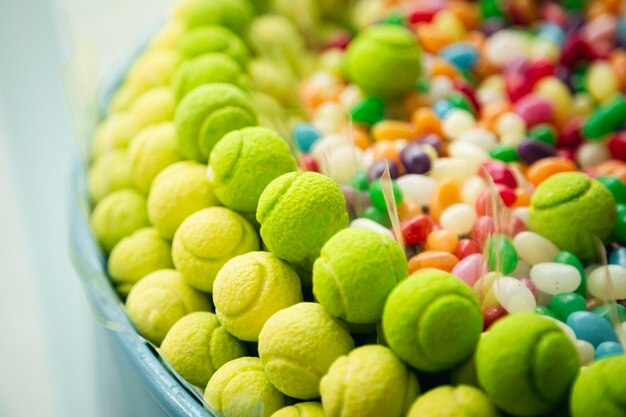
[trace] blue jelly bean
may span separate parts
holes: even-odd
[[[626,18],[621,18],[619,21],[617,29],[617,34],[618,38],[622,43],[626,43]]]
[[[541,25],[538,32],[538,37],[545,39],[558,45],[562,45],[565,40],[565,33],[562,28],[558,25],[553,23],[548,22]]]
[[[603,342],[596,348],[595,353],[595,360],[599,360],[607,357],[616,356],[624,354],[624,350],[620,343],[610,341],[608,342]]]
[[[440,51],[440,56],[457,67],[463,70],[470,70],[474,68],[478,59],[478,51],[471,44],[460,42],[449,45]]]
[[[320,139],[322,135],[320,131],[313,126],[306,123],[302,123],[295,126],[293,130],[293,136],[296,143],[299,149],[303,152],[309,152],[315,143]]]
[[[618,247],[618,248],[612,251],[609,257],[608,262],[610,264],[616,265],[620,265],[626,267],[626,247]]]
[[[617,342],[617,337],[615,332],[608,321],[599,315],[585,311],[578,311],[569,315],[566,322],[568,326],[572,328],[578,339],[584,340],[590,343],[595,347],[598,347],[601,343],[610,341]]]
[[[443,119],[449,111],[453,109],[453,106],[449,101],[445,100],[439,100],[434,104],[433,109],[433,110],[440,119]]]

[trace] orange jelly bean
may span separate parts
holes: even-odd
[[[447,34],[440,31],[432,24],[421,24],[417,26],[416,31],[420,43],[424,50],[430,53],[438,53],[441,49],[454,41],[454,39]]]
[[[394,141],[386,140],[382,140],[377,142],[373,146],[373,153],[374,159],[387,159],[392,161],[400,165],[400,154]]]
[[[459,71],[455,67],[441,59],[436,59],[433,63],[431,69],[431,77],[440,76],[445,76],[449,78],[455,78],[459,76]]]
[[[448,9],[454,13],[468,30],[475,29],[479,26],[480,20],[480,16],[477,8],[475,4],[469,3],[465,1],[453,1],[448,4]]]
[[[626,52],[622,50],[618,50],[613,52],[610,57],[610,61],[613,71],[616,75],[620,83],[621,88],[626,88]]]
[[[432,232],[428,235],[426,242],[426,249],[430,251],[440,251],[444,252],[453,253],[456,249],[458,245],[459,239],[457,234],[448,230],[444,229],[440,229]]]
[[[573,172],[577,170],[576,164],[572,161],[568,159],[559,157],[542,158],[529,166],[526,172],[526,177],[529,182],[534,185],[537,186],[551,176],[563,172]]]
[[[419,270],[427,268],[432,268],[442,270],[450,273],[454,267],[459,261],[457,257],[451,253],[439,251],[426,251],[412,257],[408,263],[408,267],[409,275]]]
[[[417,135],[417,130],[413,124],[401,121],[387,120],[377,123],[372,129],[372,136],[375,141],[388,140],[405,139],[409,140],[415,138]]]
[[[414,124],[416,128],[417,135],[421,136],[432,133],[442,136],[441,122],[434,112],[430,108],[426,107],[422,107],[415,111],[412,115],[411,119]]]
[[[370,140],[369,136],[365,127],[355,125],[353,128],[353,132],[354,142],[357,147],[364,150],[370,146]]]
[[[519,188],[515,190],[515,193],[516,197],[515,201],[511,207],[515,208],[518,207],[527,207],[529,206],[531,201],[532,195],[528,190],[521,188]]]
[[[445,209],[453,204],[461,202],[461,189],[458,183],[454,180],[446,177],[439,182],[433,191],[429,204],[429,214],[438,222],[441,215]]]
[[[402,204],[398,205],[398,215],[401,221],[415,216],[423,213],[421,206],[415,203],[411,200],[405,199]]]

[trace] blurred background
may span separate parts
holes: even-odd
[[[170,7],[169,0],[0,0],[0,364],[0,417],[41,416],[114,416],[161,415],[150,402],[141,400],[146,394],[130,372],[113,364],[116,347],[108,344],[104,329],[97,325],[90,311],[80,283],[70,263],[67,246],[68,216],[66,206],[68,200],[71,168],[77,161],[79,144],[83,130],[77,135],[71,114],[94,110],[90,106],[104,79],[112,76],[122,61],[160,21]]]

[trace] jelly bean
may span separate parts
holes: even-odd
[[[462,96],[466,98],[473,109],[474,113],[478,113],[481,109],[481,105],[474,90],[469,84],[469,83],[465,81],[461,78],[457,76],[453,83],[454,88],[461,93]]]
[[[369,229],[382,234],[387,235],[393,238],[394,236],[392,232],[388,229],[382,226],[377,222],[367,218],[357,218],[350,223],[350,228],[364,228]]]
[[[510,30],[502,30],[492,35],[484,44],[484,51],[488,60],[495,65],[502,67],[507,63],[517,58],[522,58],[526,56],[528,45],[528,39],[521,33]]]
[[[396,145],[394,141],[386,140],[382,140],[377,142],[373,145],[373,153],[375,159],[387,159],[391,160],[396,163],[400,163],[399,152]]]
[[[439,118],[435,114],[430,108],[424,107],[419,109],[413,113],[411,119],[412,123],[416,126],[416,131],[418,135],[436,134],[441,135],[441,126]]]
[[[475,128],[466,131],[459,137],[458,142],[469,143],[476,146],[481,148],[486,151],[489,151],[497,142],[497,137],[491,132],[485,129],[481,128]]]
[[[405,243],[413,245],[425,242],[432,230],[434,223],[431,217],[426,215],[419,215],[401,222],[401,229]]]
[[[616,134],[608,141],[607,146],[610,153],[613,158],[618,159],[622,161],[626,161],[626,133],[621,132]]]
[[[384,103],[378,98],[371,97],[366,99],[350,110],[350,113],[353,121],[359,123],[374,125],[384,119]]]
[[[420,137],[417,139],[417,143],[424,145],[428,145],[432,147],[436,151],[436,155],[430,159],[435,159],[443,154],[442,141],[440,137],[436,134],[431,133]]]
[[[577,311],[586,311],[586,302],[584,297],[575,293],[563,293],[553,296],[547,307],[556,314],[561,321],[566,321],[570,314]]]
[[[447,178],[452,179],[460,183],[462,183],[473,174],[472,169],[466,164],[464,160],[457,158],[439,158],[433,162],[430,174],[431,178],[440,181]]]
[[[448,46],[442,49],[439,53],[440,56],[463,70],[473,69],[478,58],[478,52],[473,46],[466,43],[459,42]]]
[[[430,88],[428,92],[429,94],[430,101],[434,103],[435,102],[446,99],[453,91],[453,82],[448,77],[444,76],[435,76],[431,81]]]
[[[475,172],[481,164],[489,160],[489,155],[485,150],[473,144],[457,141],[448,145],[448,153],[450,157],[457,159],[464,160],[470,169]]]
[[[429,177],[415,174],[410,174],[400,177],[396,182],[397,186],[399,187],[404,197],[423,207],[428,205],[434,190],[437,186],[436,181]]]
[[[561,148],[572,149],[576,149],[583,141],[581,133],[582,124],[581,120],[577,119],[571,119],[566,122],[561,129],[559,137],[557,141],[557,147]]]
[[[381,160],[374,161],[369,167],[367,171],[367,179],[368,183],[380,178],[387,168],[389,168],[389,174],[392,179],[396,179],[399,177],[399,173],[397,165],[392,161],[384,159],[379,159]]]
[[[463,260],[468,257],[474,254],[480,254],[481,250],[478,244],[474,240],[468,239],[461,239],[458,244],[455,250],[454,255],[461,260]]]
[[[626,185],[616,177],[608,176],[602,176],[595,178],[600,182],[609,190],[618,204],[626,204]]]
[[[458,139],[464,132],[475,127],[476,126],[476,122],[472,114],[465,110],[457,109],[453,109],[448,112],[443,120],[442,126],[442,130],[445,136],[450,140]]]
[[[626,267],[626,247],[619,247],[612,251],[610,255],[608,260],[609,264],[618,265],[620,265]]]
[[[569,115],[572,105],[572,96],[567,86],[560,80],[556,77],[546,77],[546,78],[539,80],[535,85],[533,90],[534,94],[548,101],[552,104],[554,111],[555,120],[564,120]]]
[[[626,307],[620,304],[615,304],[614,306],[604,305],[593,309],[592,311],[593,313],[605,318],[609,323],[612,323],[612,316],[616,316],[620,323],[626,322]]]
[[[363,217],[372,221],[387,228],[391,227],[391,221],[388,214],[387,210],[380,210],[374,206],[370,206],[365,209],[363,213]]]
[[[586,74],[585,85],[586,83],[587,90],[596,101],[603,103],[610,99],[618,92],[620,87],[618,79],[609,62],[605,61],[595,61],[590,67]]]
[[[587,291],[585,272],[582,264],[580,260],[575,255],[570,252],[566,251],[561,251],[554,257],[553,262],[566,264],[572,266],[577,269],[581,278],[581,282],[579,286],[575,291],[578,294],[584,297]]]
[[[596,349],[595,354],[595,360],[597,361],[608,357],[615,356],[624,355],[624,349],[620,343],[611,341],[601,343]]]
[[[595,348],[588,342],[584,340],[576,340],[575,345],[579,355],[580,361],[582,366],[590,365],[594,361],[595,355]]]
[[[565,264],[547,262],[543,263],[535,264],[530,271],[530,278],[539,290],[545,293],[553,295],[572,292],[576,290],[579,286],[581,281],[581,276],[577,269],[569,265]]]
[[[444,100],[440,100],[436,102],[433,106],[433,110],[440,119],[443,119],[454,107],[451,102],[446,99]]]
[[[431,216],[438,222],[441,215],[445,209],[453,204],[461,202],[460,193],[461,191],[458,182],[451,178],[443,178],[437,185],[433,191],[429,203],[429,211]]]
[[[522,161],[528,164],[531,164],[541,159],[555,156],[556,152],[553,147],[542,142],[531,140],[524,140],[518,145],[517,149],[517,153]]]
[[[401,161],[407,172],[417,174],[424,174],[430,171],[431,167],[431,160],[428,154],[424,150],[424,149],[420,144],[413,142],[405,147],[400,154]]]
[[[516,145],[524,139],[526,132],[526,123],[523,118],[515,113],[503,113],[496,121],[495,130],[501,139],[501,143],[505,139],[505,144]]]
[[[555,128],[548,124],[539,124],[532,128],[528,133],[529,138],[539,141],[551,146],[555,146],[557,138],[557,133]]]
[[[405,220],[411,217],[418,215],[423,214],[422,207],[411,200],[403,199],[403,201],[398,207],[398,216],[401,221]]]
[[[508,274],[514,271],[518,262],[518,255],[513,244],[509,238],[503,235],[495,235],[487,239],[486,243],[488,250],[488,265],[491,271],[498,271],[504,274]]]
[[[445,209],[440,218],[440,222],[442,227],[455,233],[458,235],[464,235],[469,234],[472,230],[477,217],[477,213],[473,207],[464,203],[458,203],[452,205]]]
[[[440,31],[444,33],[454,40],[460,40],[464,38],[466,34],[466,29],[462,22],[452,11],[444,9],[440,11],[434,16],[433,21],[434,26]]]
[[[617,338],[614,330],[608,322],[603,318],[593,313],[584,311],[579,311],[571,314],[567,319],[567,323],[574,331],[578,339],[584,340],[590,343],[596,348],[603,342],[612,341],[617,343]]]
[[[333,149],[324,155],[322,167],[322,172],[327,175],[333,178],[340,184],[347,183],[353,178],[356,173],[363,166],[362,157],[362,151],[359,149],[350,145],[344,145]]]
[[[603,162],[609,160],[611,156],[605,143],[601,142],[587,142],[580,146],[576,152],[576,160],[582,168],[591,168],[598,165]]]
[[[587,138],[594,139],[601,138],[610,133],[616,130],[623,124],[626,119],[626,99],[622,94],[618,95],[609,102],[598,109],[588,118],[583,126],[583,133]]]
[[[551,310],[546,307],[540,306],[538,306],[535,310],[536,313],[545,316],[550,317],[557,320],[560,320],[558,316],[558,315]]]
[[[489,149],[489,154],[491,158],[505,162],[511,162],[519,160],[517,153],[516,147],[512,146],[504,145],[496,145]]]
[[[508,165],[499,161],[490,161],[483,164],[484,171],[481,170],[480,175],[486,178],[487,174],[492,179],[494,183],[503,185],[510,188],[517,188],[517,181],[513,172]]]
[[[350,183],[354,188],[359,190],[366,191],[368,190],[368,185],[369,183],[368,176],[367,172],[360,170],[355,175],[352,179]]]
[[[536,233],[528,231],[524,231],[516,235],[513,240],[513,244],[519,256],[532,266],[543,263],[550,262],[556,257],[559,252],[559,250],[551,241]]]
[[[494,296],[500,304],[503,307],[511,314],[527,312],[534,312],[536,307],[536,301],[530,290],[521,282],[514,278],[505,276],[497,279],[493,286]]]
[[[612,296],[613,299],[626,299],[626,267],[619,265],[608,265],[599,267],[594,270],[588,275],[587,280],[588,291],[595,297],[602,299],[606,299]],[[606,287],[609,282],[612,284],[612,289]]]
[[[562,45],[565,39],[565,34],[563,30],[559,25],[549,22],[542,24],[539,29],[537,35],[542,38],[552,42],[558,45]]]
[[[477,201],[480,196],[485,190],[487,186],[485,182],[481,177],[477,176],[473,176],[464,181],[462,188],[461,197],[463,202],[471,206],[475,206]]]
[[[527,189],[523,188],[516,188],[515,191],[516,198],[514,203],[512,207],[519,209],[517,212],[522,213],[521,209],[524,208],[527,209],[531,202],[532,195]],[[524,220],[527,218],[527,214],[523,216],[517,216]]]
[[[617,222],[612,234],[612,239],[620,243],[626,243],[626,206],[618,204],[617,209]]]
[[[371,206],[368,193],[357,189],[349,185],[342,184],[340,186],[346,200],[346,207],[348,211],[351,215],[358,215],[362,213],[367,207]]]
[[[320,169],[316,159],[312,155],[308,154],[302,154],[298,156],[298,166],[305,171],[320,172]]]
[[[527,126],[534,126],[541,123],[549,123],[552,119],[554,110],[552,104],[547,100],[535,94],[529,94],[516,102],[515,107],[515,111],[524,121]]]
[[[426,242],[426,250],[435,251],[441,251],[450,253],[454,252],[457,246],[459,240],[457,234],[449,230],[443,229],[439,229],[431,232],[428,236]]]
[[[456,93],[452,93],[447,99],[448,103],[454,108],[467,111],[474,115],[476,114],[476,110],[466,97],[462,94]]]
[[[411,258],[408,263],[408,268],[409,274],[424,268],[434,268],[449,272],[451,271],[458,262],[458,260],[455,256],[448,252],[430,251],[425,251]]]
[[[492,217],[488,216],[481,216],[476,220],[472,234],[472,239],[476,241],[478,245],[482,247],[486,242],[490,235],[495,234],[495,223]]]
[[[483,311],[483,330],[486,330],[494,324],[498,320],[509,314],[506,309],[499,305],[495,305],[485,308]]]
[[[537,186],[553,175],[564,172],[575,172],[577,169],[576,165],[572,161],[559,157],[549,157],[538,160],[531,165],[526,172],[526,177],[529,182],[534,185]]]
[[[374,125],[372,129],[372,137],[377,141],[384,140],[407,139],[411,139],[417,136],[417,132],[415,128],[412,124],[406,122],[391,120],[384,120]]]
[[[387,210],[387,205],[383,191],[382,185],[380,180],[376,180],[371,182],[369,186],[369,193],[373,206],[382,211]],[[396,205],[400,204],[403,198],[401,191],[394,180],[391,181],[394,198]]]
[[[293,136],[295,141],[299,148],[303,152],[309,152],[315,142],[321,138],[321,132],[311,125],[304,123],[296,125],[293,131]]]

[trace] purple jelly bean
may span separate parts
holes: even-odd
[[[380,178],[383,174],[387,166],[389,166],[389,172],[392,179],[395,179],[399,177],[399,171],[397,165],[392,161],[385,159],[381,159],[373,162],[368,169],[368,182],[371,182],[375,180]]]
[[[407,172],[417,174],[424,174],[430,171],[431,167],[431,160],[420,144],[414,142],[407,145],[400,154],[400,158]]]
[[[345,198],[346,202],[346,209],[350,214],[355,215],[361,215],[363,211],[371,205],[368,192],[357,190],[351,186],[343,184],[340,186]]]
[[[415,143],[423,144],[427,144],[433,147],[437,152],[438,156],[441,156],[443,151],[442,146],[442,141],[437,134],[429,134],[424,136],[417,139]]]
[[[496,18],[492,18],[482,22],[480,29],[485,35],[490,36],[506,27],[506,22],[502,19]]]
[[[516,102],[515,107],[515,112],[524,119],[528,127],[531,127],[543,123],[549,123],[553,117],[554,109],[551,103],[547,100],[535,94],[529,94]]]
[[[523,140],[519,145],[517,149],[518,155],[522,161],[529,165],[540,159],[551,157],[555,156],[556,150],[551,146],[545,143],[539,141],[533,140]]]

